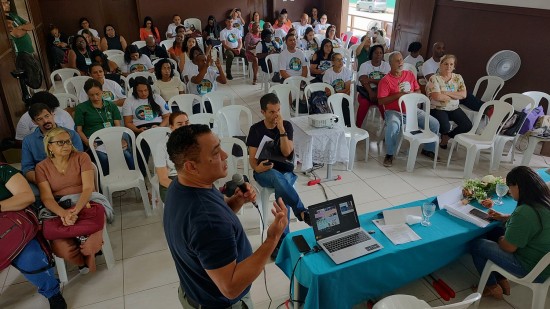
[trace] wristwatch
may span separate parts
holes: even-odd
[[[280,133],[280,137],[288,136],[287,132],[283,132],[285,133]]]

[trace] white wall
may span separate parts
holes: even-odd
[[[490,4],[510,6],[524,7],[528,8],[545,9],[550,10],[550,0],[454,0],[457,1],[471,2],[475,3]]]

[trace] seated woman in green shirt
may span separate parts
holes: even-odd
[[[509,272],[519,277],[523,277],[529,273],[545,254],[550,253],[550,190],[539,175],[529,167],[523,166],[517,166],[508,173],[506,180],[511,195],[517,202],[517,207],[511,215],[505,215],[489,209],[489,214],[492,219],[503,222],[505,227],[491,231],[486,238],[474,241],[471,251],[474,265],[481,275],[487,261],[490,260]],[[500,274],[494,272],[489,276],[483,295],[503,300],[503,294],[510,295],[510,286],[508,280]],[[550,265],[537,278],[535,282],[540,283],[550,276]]]

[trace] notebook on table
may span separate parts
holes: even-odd
[[[319,245],[337,265],[342,263],[382,249],[382,245],[368,234],[360,225],[352,194],[320,203],[308,207],[308,211],[310,216],[316,240]]]

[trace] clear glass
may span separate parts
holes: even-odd
[[[502,197],[508,193],[509,187],[505,184],[498,183],[496,186],[496,193],[498,197],[498,200],[494,203],[497,205],[501,205],[503,204]]]
[[[429,226],[431,225],[430,218],[435,212],[436,206],[434,203],[425,203],[422,205],[423,221],[420,223],[424,226]]]

